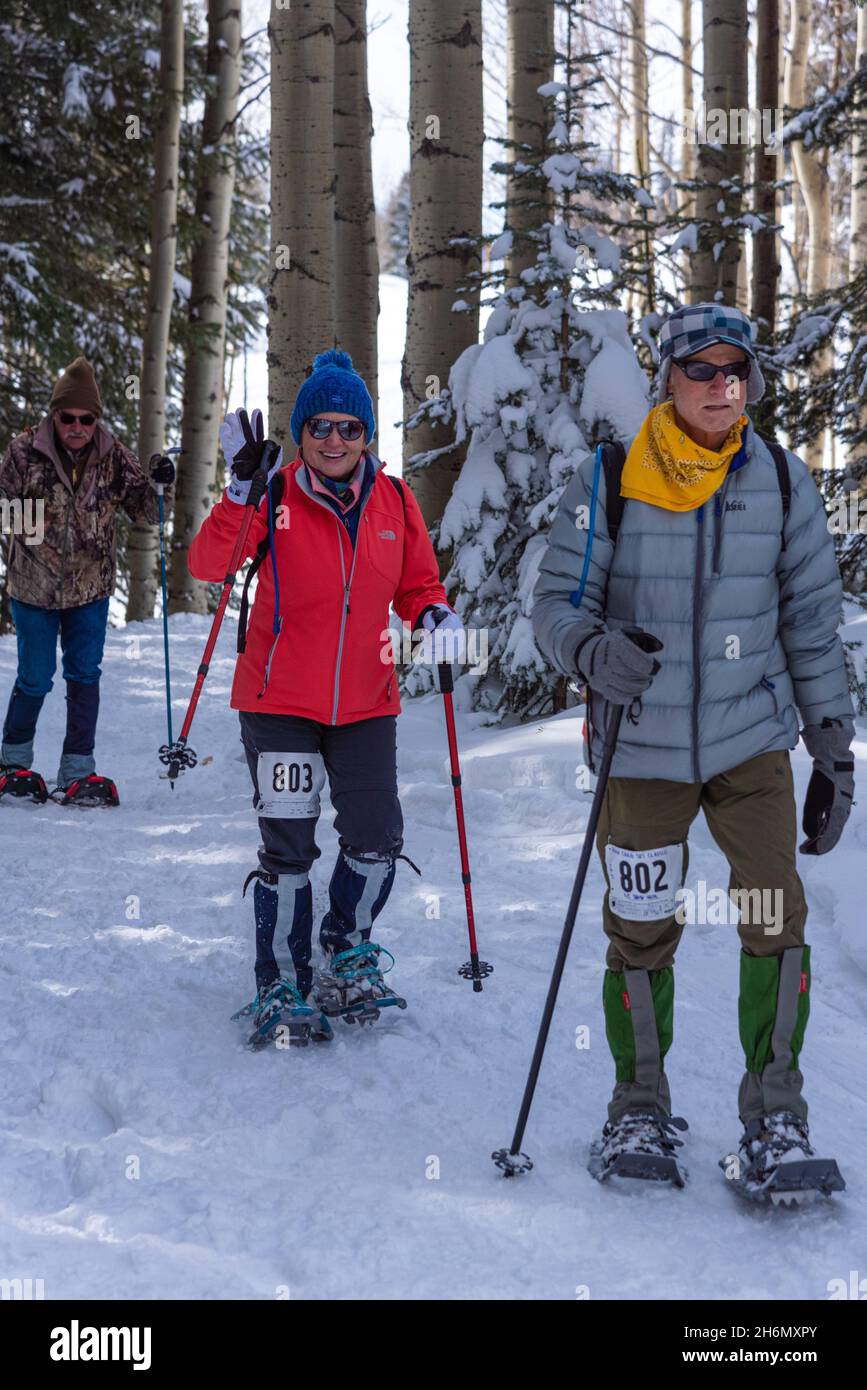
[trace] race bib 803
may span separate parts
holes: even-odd
[[[263,752],[258,755],[257,776],[259,799],[255,807],[257,815],[272,818],[310,818],[318,816],[320,811],[320,793],[325,781],[324,761],[321,754],[309,752]]]

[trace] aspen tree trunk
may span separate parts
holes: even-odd
[[[826,159],[808,152],[801,140],[792,143],[792,159],[796,178],[804,200],[808,225],[808,250],[806,292],[809,298],[829,288],[831,272],[831,188]],[[804,107],[807,103],[806,76],[810,55],[812,17],[810,0],[790,0],[791,18],[784,98],[788,116]],[[822,469],[824,460],[826,431],[822,430],[815,438],[807,443],[804,452],[805,462],[814,470]],[[818,376],[831,368],[832,354],[827,350],[815,358],[814,370]]]
[[[411,200],[407,334],[402,373],[405,419],[447,385],[450,367],[465,348],[478,341],[478,293],[462,291],[461,296],[471,307],[469,313],[452,313],[452,305],[459,297],[458,288],[479,265],[477,246],[464,242],[481,235],[482,175],[482,91],[481,0],[410,0],[409,33],[411,68],[410,114]],[[461,464],[461,451],[450,450],[410,479],[428,528],[440,520]],[[404,429],[404,466],[414,454],[446,445],[442,434],[426,423],[410,432]]]
[[[777,122],[773,114],[779,107],[780,81],[780,0],[766,0],[757,10],[756,79],[756,106],[766,124],[761,124],[753,156],[754,206],[756,212],[775,224],[779,219],[779,195],[773,184],[780,176],[780,156],[766,145],[764,137]],[[770,229],[756,233],[753,239],[750,315],[757,325],[757,341],[768,343],[775,333],[778,288],[781,271],[778,234]],[[764,398],[752,409],[752,417],[760,433],[773,433],[777,396],[774,377],[768,376]]]
[[[632,154],[632,170],[646,188],[648,187],[650,163],[649,152],[648,75],[645,6],[645,0],[633,0],[628,8],[631,15],[630,62],[633,93],[631,142]]]
[[[635,174],[644,190],[649,194],[651,190],[650,169],[648,55],[647,57],[645,0],[633,0],[627,9],[630,19],[630,61],[629,66],[633,91],[631,133],[631,171]],[[639,317],[648,313],[653,306],[649,282],[646,290],[636,288],[632,306]],[[652,276],[652,252],[645,232],[646,250],[645,262],[648,277]],[[641,211],[646,219],[652,217],[652,209],[645,208]]]
[[[850,220],[849,275],[853,280],[867,264],[867,135],[862,130],[853,136],[852,155]],[[867,62],[867,7],[860,7],[857,14],[856,69]],[[865,448],[863,444],[847,451],[847,462],[851,463],[864,454]],[[867,425],[867,403],[863,404],[861,414],[861,426]]]
[[[746,146],[737,137],[730,121],[718,144],[714,140],[710,112],[746,111],[748,104],[747,56],[748,44],[747,0],[703,0],[704,98],[708,128],[707,137],[698,145],[697,176],[702,186],[696,192],[696,218],[710,225],[700,234],[698,251],[693,259],[690,299],[693,303],[717,299],[726,304],[736,304],[738,288],[738,266],[743,250],[738,228],[730,220],[741,216]],[[720,187],[720,183],[734,180],[734,186]]]
[[[182,431],[175,497],[169,595],[169,611],[207,612],[207,587],[191,577],[187,563],[188,550],[214,500],[224,364],[229,229],[235,176],[235,139],[232,121],[237,113],[241,54],[241,0],[208,0],[208,37],[207,72],[211,82],[205,103],[202,127],[202,148],[207,154],[196,202],[197,239],[192,256],[189,314],[194,331],[186,363]],[[209,333],[196,332],[208,326]]]
[[[683,65],[682,70],[682,102],[683,112],[694,111],[693,78],[692,67],[693,59],[692,8],[691,0],[681,0],[681,45]],[[695,177],[696,157],[696,146],[694,140],[685,139],[683,143],[681,165],[681,177],[689,181]],[[684,193],[682,197],[681,211],[686,211],[693,201],[693,195]]]
[[[349,353],[370,391],[376,417],[378,392],[377,341],[379,259],[376,238],[376,222],[371,163],[372,112],[368,93],[366,0],[335,0],[334,140],[336,171],[335,215],[336,220],[335,333],[338,346]]]
[[[623,163],[623,129],[624,119],[622,106],[618,102],[615,106],[615,118],[612,163],[613,172],[620,174],[624,172]],[[622,91],[623,87],[624,67],[624,52],[625,44],[623,35],[619,34],[617,38],[617,56],[616,77],[618,93]]]
[[[534,152],[545,152],[549,119],[537,88],[553,78],[554,22],[554,0],[513,0],[508,9],[507,139],[515,144],[529,146]],[[550,215],[553,204],[549,189],[529,196],[514,177],[508,177],[506,193],[506,224],[516,236],[507,264],[507,288],[519,284],[521,272],[534,265],[537,248],[523,236],[527,231],[539,228]],[[520,151],[510,147],[507,158],[512,161],[522,158]],[[532,206],[543,202],[544,207]]]
[[[335,310],[334,0],[294,0],[289,8],[272,0],[269,29],[271,50],[271,262],[268,295],[268,434],[294,454],[289,422],[297,393],[310,371],[316,354],[336,345]]]
[[[142,365],[138,457],[145,471],[152,455],[165,449],[165,405],[168,348],[176,253],[180,114],[184,81],[184,55],[183,0],[162,0],[160,76],[161,103],[156,134],[149,275]],[[138,523],[131,525],[128,542],[129,586],[127,621],[136,621],[153,618],[157,586],[158,529],[154,526]]]

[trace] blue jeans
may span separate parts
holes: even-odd
[[[3,743],[10,745],[25,745],[32,742],[43,701],[52,688],[57,662],[57,640],[60,636],[63,676],[67,684],[67,726],[63,752],[73,754],[93,754],[99,702],[99,683],[110,599],[105,598],[68,609],[46,609],[11,599],[17,639],[18,671],[3,728]]]

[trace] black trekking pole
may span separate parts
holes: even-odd
[[[614,705],[605,737],[602,758],[581,854],[539,1029],[534,1052],[511,1147],[494,1151],[491,1156],[496,1166],[502,1170],[506,1178],[530,1171],[533,1166],[532,1160],[520,1150],[533,1098],[585,881],[624,709],[623,705]],[[645,651],[660,650],[661,646],[657,639],[639,629],[624,629],[625,634]],[[654,663],[655,671],[659,669],[659,663]]]
[[[159,541],[162,595],[165,675],[168,740],[169,747],[173,741],[172,732],[169,642],[167,601],[167,568],[165,542],[165,517],[164,496],[165,488],[163,484],[157,484],[156,489],[159,501]],[[156,455],[151,459],[151,463],[165,456],[182,453],[181,446],[164,450],[164,455]],[[169,785],[174,791],[174,780],[169,779]]]

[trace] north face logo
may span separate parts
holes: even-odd
[[[746,510],[746,504],[742,501],[727,501],[725,510],[727,511],[736,511],[734,510],[742,511]]]
[[[378,532],[378,538],[386,540],[395,540],[396,536],[395,532],[391,530],[382,530]]]

